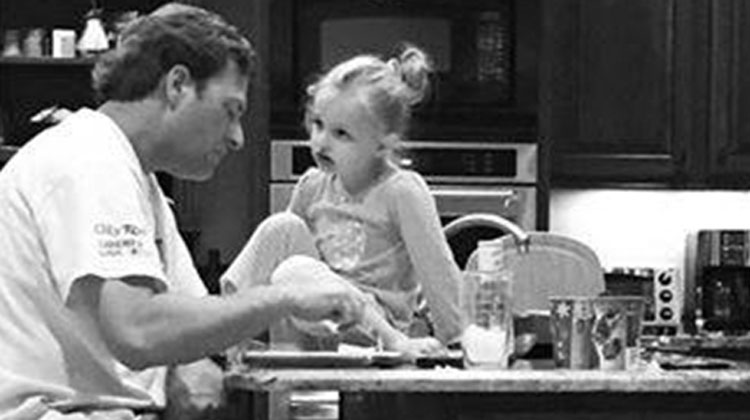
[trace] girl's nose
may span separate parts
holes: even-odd
[[[328,138],[324,131],[320,130],[316,130],[311,133],[310,138],[310,142],[313,149],[318,150],[323,150],[327,148],[329,143]]]

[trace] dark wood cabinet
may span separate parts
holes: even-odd
[[[671,187],[687,187],[706,184],[706,149],[709,139],[709,74],[711,11],[724,8],[703,0],[554,0],[544,2],[540,113],[541,134],[550,146],[551,179],[554,186],[586,186],[616,184],[659,184]],[[723,89],[728,89],[726,80],[716,81]]]
[[[673,188],[747,188],[750,184],[750,118],[744,114],[750,111],[750,3],[742,0],[557,0],[544,2],[543,49],[541,68],[540,131],[550,147],[551,179],[554,186],[646,185]]]
[[[0,45],[5,49],[5,35],[12,30],[18,32],[18,42],[21,52],[20,56],[0,57],[0,111],[2,115],[4,159],[9,158],[14,150],[45,128],[45,123],[32,123],[31,118],[42,110],[55,106],[74,110],[84,106],[95,107],[96,101],[91,85],[90,71],[94,62],[94,57],[51,58],[51,34],[53,29],[73,29],[79,36],[84,28],[86,14],[92,5],[91,0],[69,0],[64,2],[44,0],[3,0],[0,6]],[[146,12],[163,2],[158,0],[113,0],[98,4],[106,7],[103,18],[112,21],[117,14],[130,10]],[[41,29],[44,34],[41,44],[44,55],[40,57],[24,56],[24,40],[33,29]]]
[[[90,72],[94,60],[81,58],[65,59],[14,57],[0,57],[0,108],[3,114],[4,124],[4,142],[6,146],[17,147],[22,145],[46,126],[41,122],[32,122],[32,118],[42,110],[57,106],[73,110],[85,106],[94,106],[95,102],[90,80]]]
[[[711,21],[710,44],[711,48],[710,63],[710,80],[709,147],[704,151],[708,159],[707,180],[710,184],[744,188],[750,187],[750,25],[750,2],[742,0],[715,0],[710,3]]]
[[[737,159],[741,149],[736,140],[730,141],[719,120],[725,119],[729,110],[741,107],[741,94],[735,93],[735,84],[741,81],[739,46],[742,42],[741,15],[734,14],[750,7],[742,1],[670,0],[557,0],[544,2],[544,41],[541,78],[541,130],[551,149],[551,178],[554,186],[578,185],[639,184],[685,187],[726,186],[715,174],[733,170],[717,161]],[[728,49],[721,37],[729,37],[737,44]],[[718,102],[717,94],[733,97],[733,101]],[[727,72],[734,72],[735,80],[726,77]]]
[[[228,157],[212,180],[204,183],[195,183],[160,177],[174,199],[178,221],[200,265],[206,265],[209,250],[218,251],[220,262],[228,262],[239,252],[254,228],[268,213],[267,194],[268,170],[268,89],[266,70],[262,65],[255,75],[248,97],[249,110],[243,118],[243,127],[246,138],[245,148]],[[32,115],[55,104],[73,110],[83,106],[95,107],[97,103],[91,88],[90,73],[94,58],[55,59],[50,57],[35,58],[22,57],[0,57],[0,109],[3,115],[2,123],[4,144],[0,149],[0,167],[12,156],[15,150],[45,127],[29,122]],[[53,28],[75,29],[79,36],[83,29],[85,13],[91,8],[92,0],[1,0],[0,5],[0,35],[10,28],[20,30],[22,38],[32,28],[42,28],[49,34]],[[262,64],[267,57],[268,10],[271,0],[207,0],[190,2],[222,14],[230,22],[239,28],[255,45]],[[167,0],[104,0],[97,3],[104,8],[105,21],[121,12],[133,10],[146,14]]]

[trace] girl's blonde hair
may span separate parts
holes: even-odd
[[[307,88],[308,101],[307,114],[317,94],[322,91],[342,92],[354,88],[360,89],[366,105],[374,115],[380,119],[387,134],[395,133],[402,137],[406,132],[410,121],[412,107],[424,99],[429,89],[429,75],[432,70],[432,65],[426,53],[418,47],[406,44],[402,52],[397,57],[385,60],[373,55],[358,55],[335,66]]]

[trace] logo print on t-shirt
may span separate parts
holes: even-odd
[[[359,262],[364,252],[365,244],[365,231],[362,222],[357,220],[339,220],[335,221],[325,218],[318,222],[317,227],[317,246],[323,258],[332,269],[340,271],[348,271],[354,268]]]
[[[118,225],[117,224],[99,223],[94,226],[94,233],[97,239],[98,252],[100,256],[115,257],[127,255],[136,255],[143,252],[143,242],[142,240],[145,235],[145,229],[132,224],[127,223]]]

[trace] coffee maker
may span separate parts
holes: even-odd
[[[723,332],[727,334],[738,334],[750,331],[750,230],[702,230],[689,236],[687,255],[687,266],[692,269],[691,289],[694,309],[694,327],[697,332]]]

